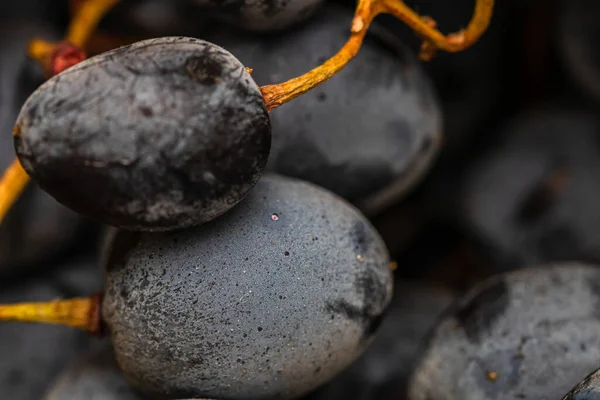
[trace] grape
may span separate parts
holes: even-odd
[[[47,191],[61,203],[82,214],[107,224],[135,230],[164,230],[186,227],[206,222],[225,212],[243,198],[260,176],[267,161],[270,145],[270,127],[268,114],[259,89],[241,64],[227,51],[203,40],[180,37],[170,37],[143,41],[89,59],[48,80],[27,100],[18,117],[15,147],[24,169]]]
[[[5,278],[10,275],[21,274],[28,271],[42,260],[46,261],[67,249],[82,226],[81,220],[77,215],[58,203],[36,185],[31,185],[23,194],[0,225],[0,277]],[[57,37],[56,28],[51,24],[14,17],[12,21],[0,24],[0,169],[4,170],[16,158],[12,144],[11,132],[20,107],[27,97],[42,81],[41,71],[35,69],[27,62],[24,50],[29,39],[33,36]]]
[[[39,400],[60,371],[83,351],[92,345],[92,339],[85,333],[58,326],[44,325],[35,325],[15,322],[0,325],[0,391],[2,399]],[[0,286],[0,302],[43,301],[68,296],[79,296],[101,289],[102,278],[100,272],[90,257],[69,259],[66,263],[46,265],[46,269],[53,272],[51,276],[39,274],[25,281],[11,281],[3,280]]]
[[[600,120],[595,115],[556,106],[539,109],[517,118],[502,129],[499,143],[495,143],[492,149],[470,168],[470,173],[466,176],[462,207],[467,225],[489,245],[493,258],[498,265],[505,268],[519,267],[525,263],[539,263],[566,260],[579,260],[593,262],[600,260],[600,234],[597,222],[600,217],[600,211],[595,200],[596,193],[600,194],[600,186],[596,177],[600,172],[600,151],[597,145],[597,133],[600,128]]]
[[[415,58],[406,47],[381,31],[374,25],[359,53],[341,72],[319,87],[271,112],[273,139],[268,170],[316,183],[359,205],[365,212],[374,213],[396,201],[422,177],[439,149],[442,129],[441,114],[433,88]],[[210,40],[230,50],[246,65],[253,68],[252,77],[261,85],[284,81],[318,65],[338,50],[347,39],[353,13],[339,6],[332,5],[323,8],[309,23],[287,34],[258,39],[222,30],[209,36]]]
[[[600,321],[598,311],[600,270],[595,266],[572,263],[563,263],[532,268],[495,277],[477,286],[463,298],[437,327],[414,373],[410,387],[410,400],[447,399],[481,400],[552,399],[566,392],[585,375],[598,366],[598,355],[600,351]]]
[[[588,376],[581,382],[576,385],[562,400],[596,400],[600,399],[600,370],[597,370]]]
[[[58,379],[46,396],[45,400],[141,400],[144,399],[130,387],[123,378],[114,357],[113,348],[109,345],[105,344],[91,352],[62,372]]]
[[[278,176],[264,176],[244,200],[226,214],[203,226],[181,231],[150,233],[120,231],[114,239],[108,265],[102,311],[120,366],[129,382],[146,393],[171,398],[295,398],[323,383],[339,372],[359,355],[376,331],[392,293],[392,279],[386,248],[375,230],[363,216],[337,196],[308,183]]]
[[[454,298],[454,294],[444,287],[432,284],[407,281],[395,284],[395,295],[375,338],[363,355],[340,375],[309,396],[304,400],[335,399],[373,400],[398,398],[398,393],[405,393],[411,367],[418,357],[421,343],[434,327],[442,312],[450,305]]]
[[[314,13],[325,0],[192,0],[197,4],[210,9],[219,17],[226,21],[254,31],[268,31],[281,30],[306,19]]]

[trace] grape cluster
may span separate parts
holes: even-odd
[[[457,17],[464,4],[449,12],[447,3],[434,1],[418,14],[400,0],[358,0],[354,14],[343,0],[178,0],[71,0],[51,7],[35,0],[0,6],[0,127],[8,133],[0,149],[0,248],[0,393],[8,398],[58,400],[324,399],[481,400],[540,399],[590,400],[597,398],[600,345],[599,283],[594,173],[598,165],[598,121],[590,106],[539,101],[506,124],[510,110],[493,107],[503,101],[487,98],[502,92],[500,60],[513,60],[497,27],[515,21],[516,3],[505,2],[487,36],[494,0],[477,0],[470,24],[448,36],[429,15]],[[581,78],[571,43],[590,45],[589,23],[578,26],[585,3],[578,0],[556,24],[556,57],[567,61],[558,74]],[[478,42],[465,59],[483,60],[465,68],[459,52]],[[473,139],[473,131],[491,132],[489,141]],[[535,99],[537,85],[531,85],[523,99]],[[413,30],[409,38],[398,18]],[[592,71],[593,56],[583,65]]]

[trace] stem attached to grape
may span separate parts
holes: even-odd
[[[0,321],[13,321],[62,325],[87,331],[92,334],[99,335],[102,333],[101,315],[101,295],[94,295],[87,298],[76,298],[65,300],[58,300],[47,302],[8,304],[0,305]]]
[[[391,14],[404,22],[424,40],[421,50],[420,59],[429,60],[434,56],[437,49],[449,52],[458,52],[471,46],[481,37],[488,27],[492,14],[494,0],[477,0],[473,17],[466,29],[446,36],[435,28],[435,21],[427,17],[421,17],[411,9],[401,0],[359,0],[352,24],[350,38],[338,53],[321,65],[300,76],[279,84],[262,86],[261,89],[266,106],[269,111],[299,96],[331,78],[356,56],[361,46],[369,26],[376,16],[383,13]]]

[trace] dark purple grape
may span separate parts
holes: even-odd
[[[307,397],[304,400],[323,400],[342,399],[365,400],[402,399],[401,394],[405,393],[412,366],[420,354],[422,342],[434,327],[442,312],[450,305],[455,295],[445,287],[415,282],[402,282],[394,287],[394,298],[387,311],[384,319],[373,341],[362,356],[342,373]]]
[[[51,258],[67,249],[80,229],[82,221],[77,215],[57,202],[35,184],[31,184],[18,200],[0,225],[0,277],[23,273],[41,261],[47,263]],[[41,71],[35,68],[32,62],[26,60],[26,50],[29,39],[37,36],[58,39],[59,33],[54,25],[8,15],[15,17],[12,21],[7,21],[0,25],[0,171],[4,171],[16,157],[12,141],[11,132],[20,107],[35,88],[44,81]]]
[[[63,371],[43,400],[145,400],[142,396],[134,391],[125,381],[115,359],[113,350],[110,345],[106,344],[83,357]]]
[[[465,178],[462,206],[467,225],[489,248],[495,262],[502,266],[513,267],[525,264],[565,260],[600,261],[600,226],[596,223],[600,217],[600,210],[594,200],[596,195],[600,196],[600,183],[596,177],[600,174],[600,150],[598,138],[600,119],[592,114],[553,107],[539,110],[519,117],[512,121],[502,130],[499,143],[495,143],[490,152],[483,155],[479,161],[473,164]]]
[[[325,0],[191,0],[195,3],[210,10],[218,17],[226,21],[242,27],[249,30],[260,32],[282,30],[306,19],[313,14]]]
[[[495,277],[477,286],[458,302],[437,327],[413,374],[409,392],[409,400],[448,400],[452,399],[477,400],[553,399],[565,393],[584,376],[598,366],[600,350],[600,321],[598,309],[600,298],[600,270],[595,266],[572,263],[565,263],[528,269]]]
[[[40,400],[61,370],[78,357],[79,353],[93,346],[93,340],[87,333],[60,326],[11,322],[0,324],[0,397],[3,399]],[[68,260],[66,263],[46,265],[47,274],[40,274],[25,281],[14,281],[2,280],[0,287],[0,302],[5,303],[45,301],[66,297],[83,296],[102,289],[102,273],[90,256]]]
[[[572,389],[562,400],[600,400],[600,370],[596,370],[596,371],[589,375]]]
[[[273,142],[268,170],[309,181],[329,189],[356,204],[367,214],[375,213],[398,200],[420,180],[436,155],[441,142],[441,114],[435,94],[429,80],[410,51],[395,39],[374,27],[357,56],[338,74],[320,86],[273,111],[271,115]],[[280,35],[258,39],[224,29],[211,35],[210,40],[230,50],[246,65],[253,68],[252,76],[260,85],[278,83],[301,74],[317,66],[338,51],[348,38],[353,15],[351,11],[333,5],[324,7],[310,22],[296,30]]]
[[[18,156],[26,171],[49,193],[61,203],[82,214],[107,224],[137,230],[167,230],[201,224],[222,214],[243,198],[259,178],[267,161],[270,145],[270,127],[268,114],[260,91],[242,64],[226,50],[202,40],[182,37],[170,37],[143,41],[93,57],[50,79],[31,95],[23,107],[17,121],[18,133],[14,138]]]
[[[119,232],[114,239],[108,265],[102,313],[111,337],[118,362],[130,384],[146,393],[171,398],[195,398],[199,397],[236,399],[273,398],[296,398],[330,379],[357,358],[370,341],[382,320],[384,311],[392,297],[392,278],[387,251],[376,231],[358,211],[330,192],[308,183],[278,176],[264,176],[247,197],[229,212],[205,225],[191,229],[159,233]]]

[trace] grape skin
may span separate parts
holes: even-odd
[[[458,302],[436,328],[414,372],[409,392],[409,400],[448,399],[480,400],[551,399],[561,395],[597,366],[597,355],[600,351],[600,322],[597,311],[599,270],[597,266],[577,263],[561,263],[538,266],[494,277],[474,288]]]
[[[270,126],[268,114],[259,89],[243,66],[227,51],[206,41],[182,37],[169,37],[143,41],[89,59],[47,81],[25,102],[17,121],[20,132],[15,138],[15,146],[23,167],[40,185],[60,202],[78,212],[107,224],[137,230],[170,230],[204,223],[222,214],[244,197],[260,176],[267,161],[270,145]]]
[[[121,231],[112,242],[106,277],[106,288],[102,308],[119,364],[134,387],[151,394],[174,398],[296,398],[330,379],[356,358],[370,341],[392,296],[392,277],[385,245],[369,222],[355,209],[333,194],[311,184],[279,176],[264,176],[244,200],[226,214],[208,224],[188,230],[152,234]]]

